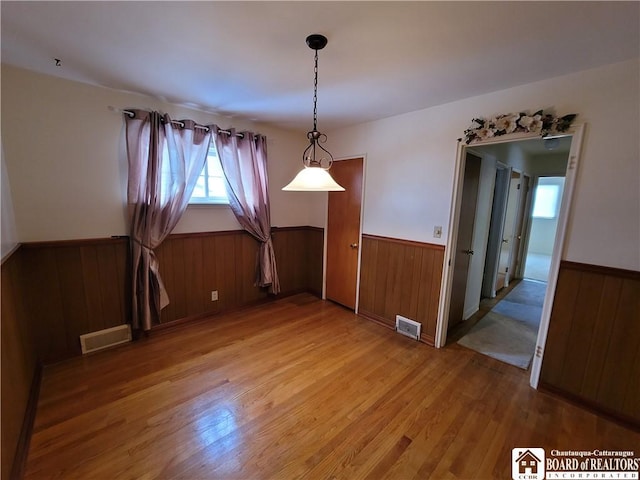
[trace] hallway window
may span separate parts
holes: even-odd
[[[533,210],[533,218],[540,218],[553,219],[557,217],[559,210],[563,184],[564,184],[564,177],[540,177],[536,189]]]

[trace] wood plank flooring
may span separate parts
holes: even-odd
[[[518,448],[640,450],[640,434],[529,387],[528,373],[455,345],[439,350],[408,339],[329,302],[305,294],[163,331],[139,342],[45,368],[25,478],[104,479],[310,479],[511,478],[511,448]]]

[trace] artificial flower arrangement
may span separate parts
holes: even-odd
[[[474,118],[470,127],[464,132],[466,139],[466,145],[475,140],[484,140],[496,136],[519,132],[530,133],[538,133],[543,137],[567,131],[575,118],[577,114],[570,114],[560,117],[556,117],[550,114],[545,114],[542,109],[531,115],[527,113],[509,114],[500,115],[492,119]]]

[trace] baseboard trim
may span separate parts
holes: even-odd
[[[240,305],[216,311],[206,312],[155,325],[147,332],[142,335],[148,336],[153,336],[178,327],[189,325],[195,322],[214,317],[222,314],[226,314],[244,310],[253,307],[270,303],[284,298],[303,293],[309,293],[320,298],[320,294],[312,289],[298,289],[274,295],[269,295],[266,297]],[[134,333],[134,339],[138,339],[141,335],[139,332]]]
[[[43,367],[41,363],[38,363],[35,369],[23,420],[21,431],[19,436],[10,476],[11,479],[19,479],[23,478],[34,424],[35,420],[40,389],[41,384]]]

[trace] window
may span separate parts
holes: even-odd
[[[221,165],[216,150],[215,145],[212,141],[206,162],[194,188],[189,204],[229,204]]]
[[[539,185],[536,190],[535,200],[534,204],[533,217],[538,218],[555,218],[556,206],[557,204],[559,187],[556,185]]]
[[[536,188],[533,210],[533,217],[537,218],[552,219],[556,218],[559,210],[564,182],[564,177],[541,177]]]

